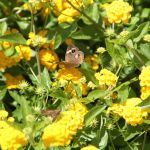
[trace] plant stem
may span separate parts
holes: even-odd
[[[29,3],[29,7],[31,15],[31,32],[32,30],[35,34],[35,30],[34,19],[34,15],[32,10],[32,6],[29,2],[28,5]]]
[[[112,139],[110,132],[108,131],[109,138],[112,146],[113,150],[116,150],[114,145]]]
[[[125,139],[125,137],[118,123],[116,121],[116,124],[123,138]],[[126,141],[125,141],[128,147],[132,150],[133,150],[129,143]]]
[[[146,141],[147,135],[147,131],[145,131],[144,136],[143,144],[142,145],[142,149],[140,150],[144,150]]]
[[[37,63],[38,75],[41,83],[41,68],[39,58],[39,47],[36,52],[36,57]]]

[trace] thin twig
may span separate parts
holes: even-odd
[[[144,150],[145,149],[145,145],[147,136],[147,131],[145,131],[144,138],[142,146],[142,149],[140,150]]]

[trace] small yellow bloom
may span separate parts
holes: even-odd
[[[6,118],[7,118],[8,114],[8,112],[4,110],[0,110],[0,120],[2,120]]]
[[[20,46],[16,46],[15,48],[19,55],[20,59],[27,59],[25,60],[30,61],[32,54],[30,47],[28,46],[18,45]]]
[[[30,46],[37,47],[35,46],[40,47],[46,43],[46,38],[43,37],[39,35],[36,35],[32,32],[30,32],[29,35],[29,39],[27,41],[27,45],[32,45]]]
[[[143,39],[145,41],[150,43],[150,34],[146,34]]]
[[[6,49],[10,48],[12,44],[9,42],[5,41],[2,43],[2,47],[5,49]]]
[[[19,87],[19,83],[23,80],[24,80],[24,77],[21,75],[15,76],[15,77],[8,73],[7,72],[4,76],[6,77],[6,84],[8,89],[14,89]]]
[[[50,50],[42,49],[41,51],[40,49],[39,56],[41,64],[45,66],[48,70],[55,70],[57,66],[57,62],[59,62],[59,59],[56,53],[52,50]]]
[[[144,67],[142,70],[140,75],[139,76],[140,83],[141,89],[141,98],[144,99],[146,99],[149,95],[150,97],[150,77],[149,79],[150,75],[150,66],[146,66],[148,67]]]
[[[96,73],[95,74],[96,79],[99,81],[99,85],[104,85],[111,86],[115,87],[116,85],[116,83],[118,79],[118,77],[114,74],[108,70],[106,69],[102,69],[100,72]]]
[[[125,24],[128,23],[128,19],[129,20],[131,16],[131,12],[133,8],[128,3],[123,1],[124,0],[114,0],[111,4],[105,3],[107,4],[102,5],[102,8],[104,8],[106,12],[106,16],[105,20],[106,20],[110,23],[121,23],[121,22]]]
[[[13,66],[17,64],[20,60],[20,58],[18,57],[9,57],[5,55],[3,51],[0,51],[0,60],[1,58],[0,63],[0,70],[5,70],[5,69]]]
[[[98,59],[98,55],[96,54],[92,55],[89,55],[85,57],[85,61],[91,66],[93,70],[97,70],[99,68]]]
[[[99,150],[99,149],[92,145],[88,145],[88,146],[81,148],[81,150]]]
[[[105,52],[107,50],[103,47],[98,47],[100,48],[97,48],[96,52],[101,54]]]
[[[8,117],[7,121],[10,122],[14,122],[16,120],[12,117]]]

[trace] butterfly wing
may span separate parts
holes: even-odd
[[[76,46],[72,45],[70,46],[68,46],[65,57],[65,63],[64,61],[65,66],[76,67],[77,67],[81,64],[82,64],[84,58],[84,54],[81,50],[80,52],[79,50]]]

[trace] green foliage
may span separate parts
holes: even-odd
[[[25,133],[29,143],[22,149],[29,150],[38,150],[42,149],[53,150],[78,150],[85,146],[92,145],[102,150],[106,149],[111,150],[149,150],[150,127],[149,129],[150,121],[149,111],[150,105],[150,96],[137,105],[139,112],[148,112],[148,116],[141,119],[141,123],[133,126],[126,121],[125,117],[129,117],[134,120],[134,114],[138,118],[138,114],[127,112],[123,117],[117,108],[113,113],[108,112],[108,108],[116,104],[123,106],[127,99],[132,98],[141,98],[141,85],[139,77],[144,66],[150,66],[150,38],[145,41],[145,35],[150,35],[150,24],[149,17],[150,15],[149,0],[137,0],[133,1],[125,0],[134,7],[129,20],[125,25],[121,22],[113,23],[109,23],[107,13],[101,5],[115,1],[113,0],[93,0],[93,4],[90,0],[82,0],[82,4],[79,3],[80,0],[71,1],[66,0],[58,4],[58,9],[55,5],[58,1],[46,1],[37,0],[34,3],[29,0],[1,0],[0,3],[0,94],[0,110],[7,110],[10,116],[14,117],[15,121],[14,123],[7,122],[16,128]],[[70,134],[71,142],[62,146],[50,146],[46,148],[43,143],[42,137],[45,127],[58,121],[61,120],[61,113],[70,109],[70,104],[75,104],[80,101],[88,110],[85,116],[75,121],[75,125],[69,124],[66,128],[66,137],[60,138],[68,140],[68,131],[73,125],[74,129]],[[70,59],[65,60],[67,47],[73,44],[84,53],[84,59],[82,64],[76,68],[67,66],[66,63],[79,63],[80,60],[70,56]],[[118,79],[115,88],[112,84],[112,76],[104,77],[99,82],[94,75],[103,69],[107,69],[119,78]],[[29,46],[31,50],[31,58],[29,61],[25,58],[30,54],[23,51],[20,53],[14,48],[19,45]],[[34,41],[38,46],[27,45],[30,31],[39,37]],[[5,75],[8,73],[16,77],[9,80],[17,87],[9,88],[8,80]],[[44,114],[43,111],[49,111],[60,110],[60,114],[53,118],[51,114]],[[41,59],[40,50],[54,52],[53,56],[49,53]],[[61,65],[60,61],[66,65],[65,71],[60,75]],[[18,75],[23,75],[25,81],[16,81]],[[81,119],[84,123],[83,127],[75,129]],[[45,37],[46,41],[43,45],[39,36]],[[78,78],[80,72],[83,80]],[[60,58],[56,60],[54,54]],[[147,83],[143,84],[150,84],[147,76]],[[73,14],[69,7],[75,11]],[[3,60],[4,54],[7,59]],[[107,80],[109,83],[102,84]],[[149,87],[147,93],[150,95]],[[1,148],[1,137],[0,139],[0,150]],[[0,115],[0,121],[2,120],[1,113]],[[99,52],[98,49],[105,50]],[[131,107],[131,112],[135,110]],[[122,11],[118,12],[117,16]],[[69,123],[73,121],[74,117]],[[53,133],[52,130],[49,134]]]

